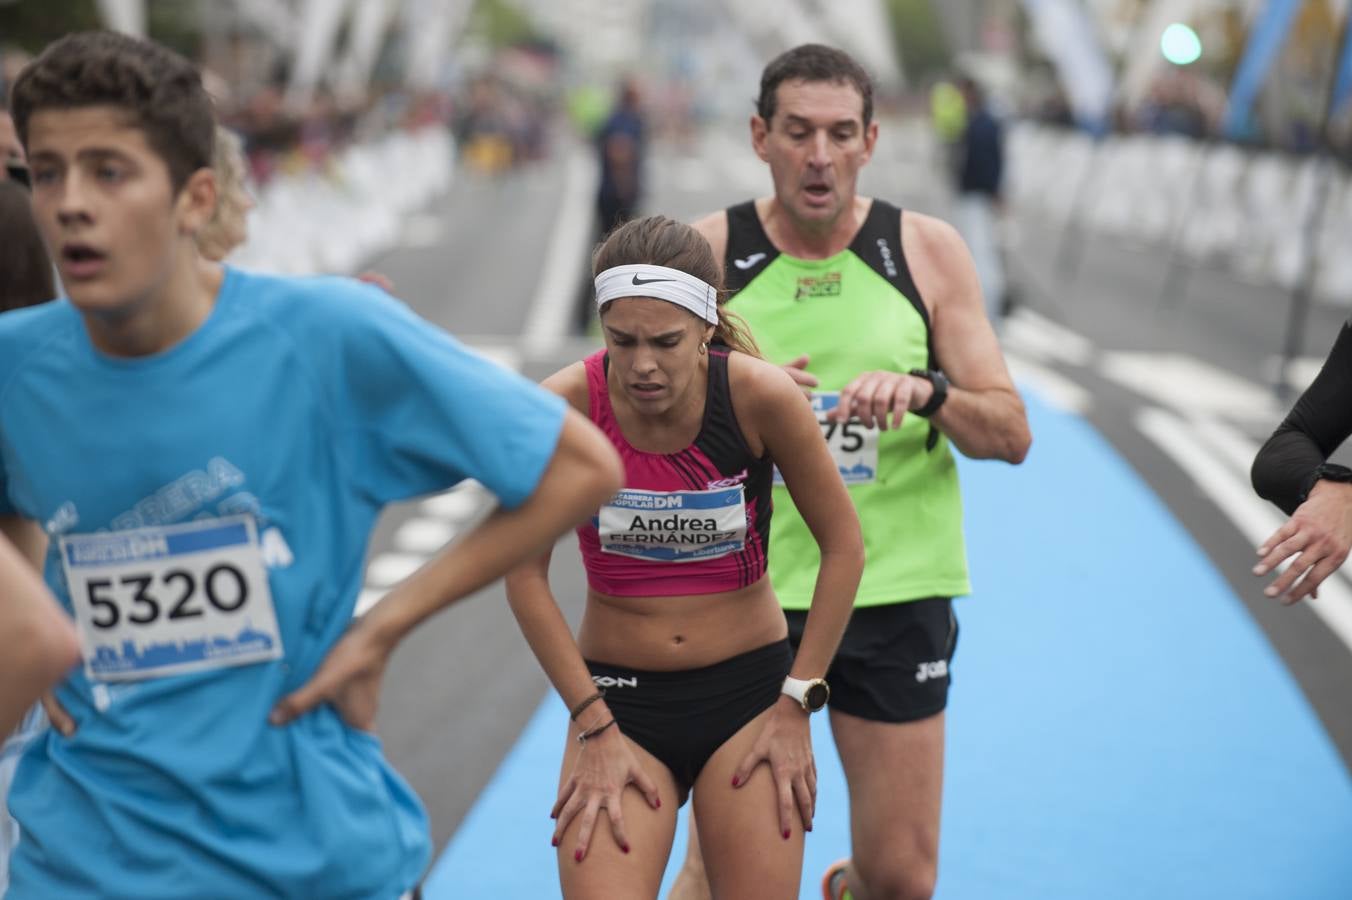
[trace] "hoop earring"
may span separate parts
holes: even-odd
[[[701,342],[699,346],[698,352],[701,356],[707,354],[708,349],[709,345],[708,342]]]

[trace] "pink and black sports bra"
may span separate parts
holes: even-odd
[[[773,466],[770,456],[754,457],[737,422],[731,402],[728,377],[728,351],[711,347],[708,353],[708,386],[701,430],[690,447],[669,455],[636,450],[624,437],[615,416],[607,383],[608,357],[603,349],[585,360],[591,420],[609,437],[625,464],[625,487],[602,506],[595,517],[576,530],[591,589],[614,596],[671,596],[727,592],[756,583],[766,572]]]

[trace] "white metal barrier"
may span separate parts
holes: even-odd
[[[396,132],[371,143],[349,147],[324,170],[275,177],[258,193],[256,206],[250,214],[248,240],[229,257],[229,262],[241,267],[286,274],[351,273],[372,256],[393,246],[399,238],[403,218],[449,187],[453,170],[454,141],[443,127],[428,127],[415,132]]]
[[[1306,264],[1302,230],[1321,181],[1316,160],[1271,152],[1251,152],[1229,144],[1209,144],[1172,136],[1134,135],[1111,136],[1096,148],[1093,139],[1083,133],[1018,122],[1010,128],[1007,147],[1009,196],[1016,209],[1064,223],[1079,199],[1078,221],[1097,232],[1137,242],[1177,246],[1190,263],[1226,266],[1242,277],[1289,289],[1297,283]],[[1319,267],[1315,290],[1324,300],[1352,307],[1352,257],[1345,250],[1352,238],[1352,184],[1344,171],[1336,169],[1327,180],[1330,192],[1323,228],[1316,249]]]

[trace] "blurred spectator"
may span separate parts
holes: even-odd
[[[462,158],[474,169],[490,174],[504,171],[512,165],[514,158],[511,98],[492,77],[481,77],[471,84],[465,110],[456,124],[456,137],[461,149]]]
[[[931,124],[938,143],[944,169],[954,177],[961,162],[961,140],[966,124],[966,106],[961,90],[952,80],[940,79],[933,84],[928,95]]]
[[[213,163],[217,184],[217,202],[212,217],[196,236],[199,251],[206,258],[215,261],[222,260],[236,247],[247,239],[247,213],[256,205],[246,186],[246,164],[240,139],[225,127],[218,125],[216,131]]]
[[[634,218],[642,196],[642,176],[645,127],[641,111],[639,88],[634,80],[627,80],[621,85],[617,105],[598,131],[595,141],[600,167],[597,207],[601,235]]]
[[[965,76],[959,83],[966,110],[966,123],[959,141],[956,187],[959,196],[958,225],[973,256],[981,285],[988,317],[993,325],[998,325],[1005,307],[1006,285],[1001,246],[999,220],[1004,159],[1002,128],[988,108],[984,91],[975,80]]]
[[[56,297],[54,272],[32,211],[30,198],[25,182],[0,177],[0,313],[49,301]],[[10,819],[5,800],[21,753],[48,725],[40,706],[33,706],[15,728],[13,718],[22,711],[0,690],[1,709],[0,722],[0,896],[4,895],[7,887],[9,854],[19,837],[17,824]],[[8,580],[26,577],[14,567],[22,566],[0,534],[0,580],[5,580],[9,590],[20,590],[20,582]],[[23,612],[18,595],[0,594],[0,605],[8,604],[3,611],[10,616]],[[24,152],[15,140],[15,158],[22,164]],[[4,123],[13,132],[9,114],[0,112]],[[33,698],[30,694],[23,700],[32,704]],[[0,146],[5,135],[0,133]]]
[[[594,142],[599,168],[598,190],[596,200],[597,224],[596,236],[598,243],[613,229],[635,217],[642,195],[642,175],[645,139],[645,124],[642,113],[640,92],[635,80],[627,79],[620,84],[616,104],[595,131]],[[575,327],[584,334],[591,325],[595,315],[594,288],[590,273],[586,272],[578,290],[575,306]]]
[[[1225,99],[1223,90],[1192,72],[1173,67],[1163,71],[1151,84],[1146,97],[1136,113],[1136,129],[1155,134],[1171,134],[1197,139],[1205,137],[1214,130],[1224,109]]]
[[[41,303],[55,298],[56,294],[53,269],[33,216],[28,192],[23,184],[12,180],[0,180],[0,312]]]
[[[16,180],[28,185],[29,180],[24,151],[17,134],[12,118],[6,109],[0,107],[0,180]]]

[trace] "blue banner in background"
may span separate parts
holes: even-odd
[[[1249,134],[1252,106],[1267,74],[1283,47],[1296,16],[1303,4],[1303,0],[1268,0],[1259,16],[1253,22],[1245,49],[1231,86],[1229,99],[1222,127],[1223,134],[1230,139],[1242,139]]]
[[[1334,91],[1329,111],[1330,117],[1339,114],[1344,108],[1352,94],[1352,41],[1345,35],[1342,40],[1341,57],[1338,61]],[[1352,9],[1348,9],[1348,15],[1352,17]],[[1344,30],[1349,27],[1345,23]]]

